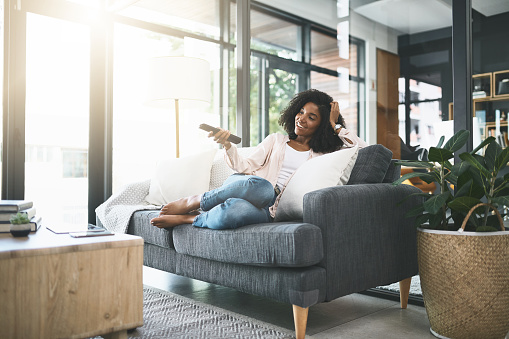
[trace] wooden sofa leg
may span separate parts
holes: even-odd
[[[309,308],[303,308],[296,305],[291,305],[293,306],[294,326],[295,324],[296,339],[304,339],[307,325],[308,312]]]
[[[412,277],[403,280],[399,282],[400,294],[400,302],[402,310],[407,308],[410,288]]]

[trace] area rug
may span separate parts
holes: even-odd
[[[175,294],[144,285],[144,307],[143,311],[144,325],[127,334],[131,338],[238,338],[294,338],[294,332],[274,325],[203,303]]]

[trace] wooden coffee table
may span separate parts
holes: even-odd
[[[107,338],[127,338],[126,330],[143,325],[143,293],[142,276],[143,254],[143,239],[132,235],[120,234],[99,237],[73,238],[66,234],[55,234],[42,226],[38,231],[22,238],[13,238],[10,233],[0,233],[0,322],[1,336],[7,338],[81,338],[101,335]]]

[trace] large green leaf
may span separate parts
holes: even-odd
[[[493,204],[494,202],[500,206],[506,205],[504,206],[509,206],[509,196],[498,196],[491,199]]]
[[[452,170],[451,170],[454,175],[458,177],[465,173],[471,165],[470,163],[463,161],[460,162],[453,165]]]
[[[496,185],[495,183],[496,190],[493,196],[495,197],[509,195],[509,182],[507,182],[507,180],[501,178],[497,178]]]
[[[474,183],[473,179],[469,176],[467,171],[466,176],[465,174],[459,177],[457,183],[455,187],[455,192],[454,196],[455,198],[465,196],[472,196],[473,191],[474,187]],[[481,194],[485,193],[481,189]]]
[[[509,161],[509,147],[506,147],[497,157],[495,163],[495,169],[498,171],[502,170],[503,168],[507,166],[507,164]]]
[[[466,161],[476,168],[479,171],[487,178],[491,178],[491,174],[475,157],[469,153],[465,152],[465,153],[460,154],[460,158],[465,161]]]
[[[475,149],[470,152],[470,154],[474,154],[476,153],[485,146],[489,144],[494,141],[495,141],[495,138],[491,136],[481,142]]]
[[[494,229],[490,231],[501,231],[500,222],[497,216],[495,215],[490,215],[487,219],[487,224],[486,222],[487,227],[491,227]]]
[[[469,131],[465,130],[460,130],[460,131],[456,133],[453,137],[450,138],[444,146],[444,148],[450,150],[451,152],[455,152],[465,145],[465,144],[468,140],[470,133]]]
[[[471,166],[468,171],[469,175],[474,181],[474,185],[478,187],[478,188],[482,193],[483,196],[487,191],[488,193],[489,186],[489,182],[486,178],[485,176],[481,175],[480,171],[476,170],[475,166]]]
[[[417,216],[415,220],[415,224],[417,227],[422,225],[428,221],[430,216],[429,214],[423,214],[418,216]]]
[[[492,172],[495,168],[496,160],[500,153],[502,153],[502,149],[498,143],[497,142],[493,142],[488,145],[485,152],[484,159],[488,171]]]
[[[481,203],[481,200],[472,197],[466,196],[462,196],[464,197],[459,197],[452,200],[448,203],[448,206],[453,210],[461,212],[467,212],[474,206],[479,203]]]
[[[422,205],[420,205],[413,208],[405,214],[405,217],[410,218],[410,217],[414,217],[420,215],[424,212],[424,206]]]
[[[445,138],[445,136],[441,136],[437,145],[436,148],[441,148],[444,142]]]
[[[450,150],[441,148],[430,147],[428,155],[429,162],[430,161],[442,163],[454,157],[454,154]]]
[[[445,228],[445,225],[443,225],[443,218],[441,213],[437,214],[429,214],[429,228],[441,230]]]
[[[423,204],[425,211],[426,211],[431,214],[436,214],[440,211],[442,207],[445,207],[447,202],[452,196],[450,192],[446,190],[446,192],[436,195],[429,199]]]
[[[417,177],[421,178],[423,180],[430,180],[434,181],[435,178],[429,173],[425,172],[413,172],[405,174],[395,181],[394,180],[393,185],[398,185],[405,181],[405,180]]]
[[[433,168],[434,166],[432,163],[423,161],[414,161],[406,160],[402,160],[400,161],[396,161],[395,164],[398,165],[409,167],[420,168]]]

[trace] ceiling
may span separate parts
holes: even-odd
[[[452,0],[354,0],[350,0],[350,6],[356,12],[374,21],[394,29],[404,34],[412,34],[452,26]],[[485,16],[490,16],[506,12],[509,12],[509,0],[472,0],[472,7],[478,12]]]

